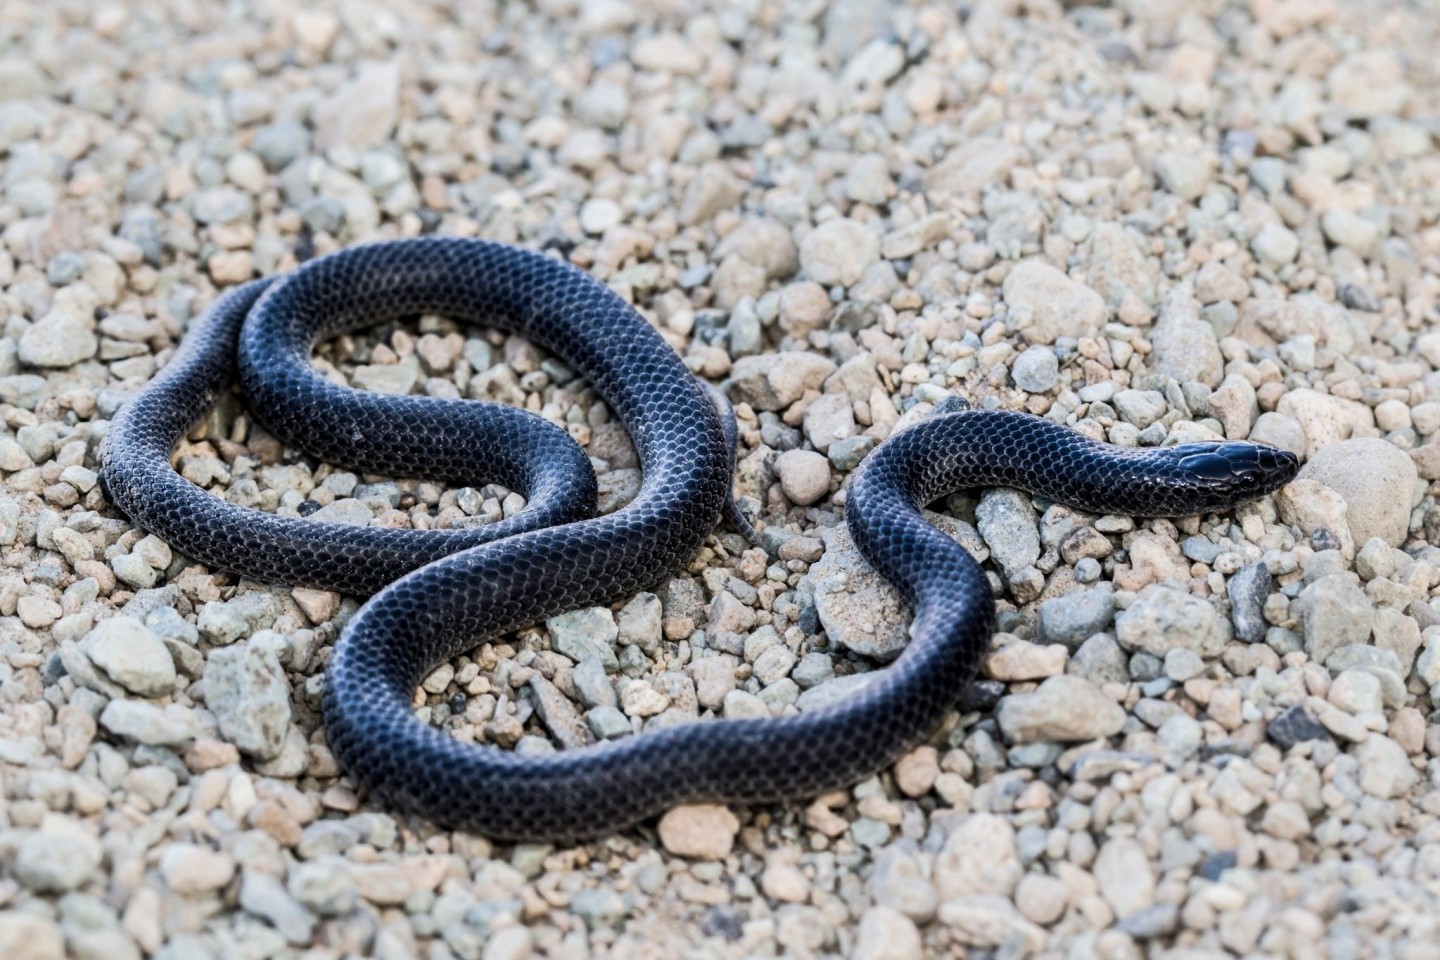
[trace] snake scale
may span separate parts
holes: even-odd
[[[1299,462],[1287,452],[1241,441],[1143,449],[1110,447],[1041,418],[998,410],[941,413],[896,434],[871,453],[851,478],[846,520],[863,555],[900,589],[916,613],[911,642],[899,658],[841,703],[791,716],[699,721],[572,749],[534,755],[461,742],[414,716],[412,695],[428,671],[482,642],[566,611],[623,601],[670,575],[698,550],[728,504],[733,453],[724,415],[666,342],[633,308],[591,276],[551,256],[483,240],[427,237],[353,247],[309,262],[280,280],[256,280],[225,294],[187,334],[172,361],[115,416],[101,454],[107,497],[136,523],[195,560],[255,578],[372,596],[346,626],[326,667],[323,714],[329,746],[345,771],[384,803],[443,825],[508,840],[558,840],[605,834],[686,802],[759,803],[810,796],[853,783],[885,767],[938,728],[975,672],[994,629],[995,607],[986,576],[967,552],[924,520],[920,507],[957,488],[1006,485],[1095,512],[1156,516],[1215,511],[1271,491],[1294,477]],[[637,497],[613,513],[595,517],[596,481],[589,460],[565,431],[530,413],[493,404],[351,391],[326,381],[308,362],[316,341],[369,325],[427,313],[498,326],[540,343],[586,380],[632,437],[644,477]],[[259,512],[229,503],[182,479],[169,464],[172,448],[238,379],[252,413],[273,433],[309,454],[350,469],[470,484],[498,482],[525,494],[527,507],[488,527],[425,531],[353,526]]]

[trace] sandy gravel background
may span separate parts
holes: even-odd
[[[1168,958],[1435,958],[1440,946],[1440,515],[1431,482],[1440,478],[1440,4],[1336,0],[916,3],[826,2],[658,3],[5,3],[0,18],[0,957],[44,958],[539,957]],[[636,304],[699,375],[728,387],[742,426],[736,489],[763,529],[759,548],[721,530],[687,569],[621,608],[580,611],[484,645],[425,679],[419,714],[463,739],[540,752],[701,717],[783,714],[843,697],[904,644],[907,613],[857,556],[842,527],[846,477],[874,445],[956,391],[978,405],[1031,411],[1120,445],[1252,437],[1305,458],[1300,481],[1230,515],[1147,521],[1084,515],[1010,490],[952,496],[939,523],[984,559],[1001,602],[1001,632],[978,685],[934,741],[850,791],[764,809],[683,808],[641,828],[579,847],[504,846],[390,817],[340,776],[317,715],[326,659],[354,599],[255,583],[198,567],[109,508],[96,482],[96,452],[113,412],[171,356],[184,330],[225,287],[362,240],[429,233],[474,235],[558,250]],[[527,343],[432,317],[325,344],[315,363],[339,383],[392,392],[495,399],[541,412],[588,447],[610,510],[639,484],[630,442],[583,381]],[[229,397],[175,453],[184,476],[237,504],[352,523],[429,527],[490,522],[524,505],[517,493],[348,474],[285,449]]]

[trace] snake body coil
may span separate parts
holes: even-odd
[[[1089,510],[1147,515],[1198,513],[1264,494],[1292,478],[1298,463],[1290,454],[1246,443],[1212,443],[1146,450],[1110,448],[1047,421],[1021,414],[978,411],[938,415],[889,439],[860,466],[850,488],[846,518],[859,547],[915,607],[914,639],[901,657],[843,703],[795,716],[691,723],[555,754],[528,755],[462,743],[414,717],[411,694],[430,669],[484,640],[575,608],[617,602],[653,585],[697,550],[727,503],[731,457],[721,416],[673,351],[630,307],[592,278],[549,257],[478,240],[422,239],[358,247],[314,261],[279,282],[258,281],[222,298],[182,346],[174,361],[116,417],[105,446],[103,476],[110,498],[134,520],[195,559],[260,578],[375,595],[347,625],[327,667],[324,710],[329,745],[347,771],[386,803],[444,825],[507,839],[544,840],[589,836],[622,827],[685,801],[755,803],[814,795],[855,782],[887,765],[938,727],[974,672],[993,630],[994,604],[982,569],[964,550],[924,521],[921,506],[960,487],[1000,485],[1024,488]],[[582,452],[557,428],[521,412],[461,401],[365,395],[332,386],[308,367],[315,339],[386,319],[431,312],[495,323],[543,344],[589,381],[631,434],[644,478],[636,499],[613,514],[591,518],[596,483]],[[527,493],[528,507],[503,523],[471,530],[424,532],[349,527],[243,510],[188,484],[169,467],[169,451],[233,379],[238,336],[240,377],[252,409],[272,431],[315,455],[359,469],[467,482],[496,480]]]

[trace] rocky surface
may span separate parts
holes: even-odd
[[[1440,88],[1433,3],[1261,0],[1252,3],[656,4],[24,3],[0,0],[0,957],[476,959],[694,957],[1008,958],[1433,957],[1440,935],[1440,504]],[[842,525],[848,478],[872,447],[958,393],[978,407],[1026,410],[1123,447],[1251,437],[1303,455],[1305,475],[1278,495],[1221,515],[1155,520],[1089,515],[1015,491],[963,492],[933,505],[938,524],[982,561],[998,598],[998,636],[951,720],[927,742],[852,789],[750,809],[685,806],[624,834],[576,845],[501,844],[396,817],[354,788],[329,753],[319,711],[326,660],[357,599],[297,586],[255,584],[196,564],[111,510],[97,478],[97,449],[119,404],[170,360],[184,331],[225,288],[356,242],[432,232],[483,236],[557,251],[635,304],[698,375],[728,391],[740,424],[736,489],[761,531],[756,546],[721,528],[686,568],[622,605],[563,613],[435,668],[415,691],[416,715],[461,740],[520,751],[568,749],[678,723],[796,714],[855,697],[908,642],[908,610],[851,547]],[[625,432],[575,372],[519,339],[426,316],[322,343],[313,363],[334,381],[376,391],[511,402],[553,420],[588,448],[610,509],[638,488],[638,464]],[[239,505],[342,523],[422,528],[491,523],[523,507],[519,492],[356,474],[298,456],[228,397],[174,452],[183,477]]]

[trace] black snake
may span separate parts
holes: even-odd
[[[1142,515],[1194,514],[1263,495],[1293,478],[1299,464],[1292,454],[1245,442],[1202,443],[1159,449],[1112,448],[1038,417],[992,410],[942,413],[895,435],[869,455],[850,481],[846,519],[863,555],[902,591],[915,610],[914,638],[900,658],[841,704],[793,716],[691,723],[541,756],[462,743],[414,716],[411,696],[429,670],[488,639],[577,608],[615,603],[652,586],[695,554],[727,506],[733,455],[722,413],[667,343],[624,301],[588,275],[552,257],[477,239],[428,238],[360,246],[312,261],[280,281],[257,280],[223,296],[186,337],[170,364],[115,417],[104,445],[102,477],[109,499],[136,522],[195,560],[260,579],[374,595],[348,623],[327,666],[323,706],[328,742],[345,770],[384,802],[443,825],[507,839],[561,839],[603,834],[687,801],[754,803],[809,796],[850,784],[888,765],[938,727],[974,673],[994,629],[994,603],[983,570],[964,550],[925,521],[919,507],[959,487],[1020,487],[1087,510]],[[634,501],[609,515],[593,517],[596,483],[589,461],[564,431],[532,414],[492,404],[357,392],[333,385],[309,366],[315,341],[366,325],[424,313],[503,326],[546,347],[587,380],[631,434],[644,477]],[[183,480],[170,466],[170,452],[238,376],[252,412],[276,435],[318,457],[352,469],[467,483],[498,481],[527,495],[528,507],[500,523],[461,530],[422,531],[350,526],[267,514],[230,504]]]

